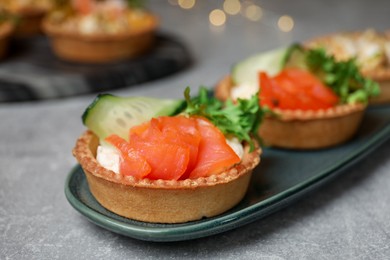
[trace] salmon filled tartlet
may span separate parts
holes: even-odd
[[[63,5],[48,15],[43,23],[43,29],[51,41],[53,49],[56,55],[62,59],[70,61],[92,63],[101,63],[117,61],[135,57],[144,54],[152,49],[155,41],[155,35],[158,24],[158,20],[156,16],[147,11],[137,4],[140,1],[110,0],[73,0],[68,4]]]
[[[238,100],[249,96],[258,93],[261,106],[268,108],[270,112],[265,118],[259,129],[259,134],[265,145],[291,149],[316,149],[328,147],[340,144],[350,139],[356,132],[362,119],[369,98],[378,94],[379,90],[378,85],[372,81],[362,76],[353,60],[342,62],[336,62],[334,58],[326,54],[323,49],[306,49],[296,44],[289,47],[271,51],[254,56],[236,64],[233,69],[231,74],[219,82],[215,91],[217,98],[224,100],[229,99]]]
[[[252,135],[256,134],[259,120],[262,114],[257,97],[234,104],[230,102],[225,104],[209,96],[206,90],[202,89],[199,96],[191,99],[187,89],[186,94],[186,103],[181,100],[169,100],[141,97],[122,98],[109,95],[100,95],[89,107],[83,115],[83,122],[89,129],[79,138],[73,151],[74,155],[81,165],[85,173],[91,193],[102,206],[119,215],[132,219],[149,222],[164,223],[177,223],[191,221],[220,214],[230,209],[242,200],[248,188],[253,168],[259,164],[261,151],[256,140]]]
[[[307,46],[310,48],[316,48],[320,47],[325,49],[327,53],[333,55],[337,61],[344,61],[353,58],[355,59],[360,70],[363,75],[368,77],[375,81],[379,84],[381,92],[378,96],[371,99],[370,103],[375,104],[390,103],[390,32],[385,33],[376,31],[372,29],[367,29],[367,30],[356,32],[341,32],[315,38],[307,42]]]

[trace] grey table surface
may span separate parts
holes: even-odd
[[[63,99],[34,102],[0,104],[0,259],[179,259],[183,258],[242,259],[390,259],[390,141],[384,143],[368,157],[362,160],[336,179],[293,205],[267,217],[237,229],[213,236],[195,240],[170,243],[157,243],[140,241],[113,233],[92,224],[69,205],[64,195],[65,178],[76,162],[71,153],[75,140],[84,129],[79,116],[96,94]],[[223,1],[198,1],[192,10],[185,10],[162,1],[149,1],[149,8],[161,15],[161,30],[175,35],[185,42],[193,53],[194,63],[189,69],[163,79],[113,92],[122,95],[144,95],[158,97],[181,97],[183,88],[188,85],[196,91],[199,85],[212,86],[219,78],[228,73],[233,63],[254,53],[300,41],[322,34],[343,30],[360,30],[366,28],[389,29],[390,1],[371,1],[337,0],[323,1],[295,0],[254,1],[264,7],[264,18],[256,23],[241,16],[229,16],[226,24],[222,29],[209,26],[208,15],[211,10],[221,7]],[[295,28],[289,33],[280,32],[275,25],[278,17],[285,14],[292,16],[295,22]]]

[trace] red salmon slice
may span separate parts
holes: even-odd
[[[195,118],[191,118],[183,116],[176,116],[174,117],[160,117],[160,123],[163,127],[162,130],[169,140],[174,140],[174,144],[175,143],[182,145],[186,145],[189,149],[190,153],[190,157],[187,169],[186,171],[180,179],[186,179],[194,168],[197,162],[198,156],[199,145],[201,140],[201,135],[197,127],[197,122]]]
[[[274,78],[274,81],[286,91],[296,99],[296,103],[288,108],[293,109],[297,109],[308,110],[310,109],[317,110],[328,106],[322,100],[318,99],[310,94],[311,86],[306,84],[299,85],[298,86],[294,80],[288,77],[284,77],[283,74],[280,74]]]
[[[190,173],[189,178],[193,179],[201,177],[206,177],[215,174],[219,173],[235,164],[240,162],[240,158],[226,142],[225,136],[223,135],[221,131],[207,120],[199,117],[197,119],[197,126],[201,136],[201,140],[199,145],[198,160],[194,170]]]
[[[143,157],[144,157],[151,167],[152,168],[151,172],[147,176],[147,178],[152,179],[174,180],[178,180],[185,172],[187,168],[189,160],[189,156],[190,152],[188,148],[179,145],[168,143],[166,143],[162,140],[156,141],[150,140],[146,140],[135,134],[130,136],[130,145]]]
[[[227,143],[225,138],[221,131],[207,120],[199,117],[188,118],[184,116],[177,116],[175,117],[163,117],[155,118],[139,126],[134,127],[130,130],[128,142],[121,138],[114,135],[107,138],[107,141],[115,145],[124,155],[132,155],[131,151],[147,162],[151,169],[144,177],[151,179],[176,180],[190,178],[206,177],[220,172],[232,166],[241,160]],[[121,168],[129,168],[127,159],[125,156]]]
[[[167,117],[169,116],[163,116],[158,118],[154,118],[150,121],[139,126],[133,127],[130,131],[130,135],[135,134],[141,137],[142,139],[154,142],[160,142],[162,141],[166,143],[175,144],[189,149],[189,161],[185,172],[180,179],[186,179],[197,163],[198,149],[201,137],[197,127],[196,119],[183,116]]]
[[[293,82],[296,82],[299,86],[299,88],[304,89],[304,92],[314,98],[318,101],[329,106],[333,106],[337,104],[339,100],[338,96],[328,87],[323,84],[319,79],[309,72],[303,70],[290,68],[285,70],[280,74],[288,78]]]
[[[136,151],[134,149],[126,140],[114,134],[109,136],[104,140],[108,143],[111,144],[118,149],[121,153],[120,169],[120,173],[127,176],[130,175],[135,177],[141,179],[148,175],[152,169],[151,167],[144,157],[143,157]]]
[[[267,105],[270,109],[274,108],[287,109],[296,108],[298,105],[298,101],[296,97],[290,93],[286,92],[282,87],[278,85],[274,78],[270,78],[266,73],[262,72],[260,74],[261,85],[261,89],[259,95],[260,102],[262,106]]]
[[[315,110],[329,108],[335,106],[338,102],[338,97],[330,88],[326,86],[317,78],[309,72],[299,69],[291,68],[284,70],[274,77],[270,78],[266,73],[262,72],[259,74],[261,85],[261,90],[259,94],[261,105],[266,105],[271,108],[290,109]]]

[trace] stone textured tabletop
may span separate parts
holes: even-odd
[[[180,259],[184,258],[241,259],[390,259],[390,141],[384,143],[368,157],[362,160],[332,182],[327,184],[296,203],[267,217],[237,229],[213,236],[195,240],[170,243],[157,243],[140,241],[115,234],[91,223],[68,204],[64,195],[65,178],[76,162],[70,153],[77,137],[84,129],[79,116],[96,95],[87,95],[58,100],[0,104],[0,259]],[[148,1],[151,9],[159,14],[162,22],[161,31],[172,34],[186,43],[193,56],[193,65],[186,70],[162,79],[113,92],[122,95],[145,95],[157,97],[181,97],[183,88],[189,85],[196,91],[199,85],[211,86],[228,72],[233,63],[251,54],[335,31],[374,28],[380,30],[389,29],[390,1],[338,0],[318,1],[295,0],[253,1],[263,7],[263,19],[257,22],[250,21],[241,15],[229,16],[224,27],[218,28],[209,25],[208,15],[214,8],[221,8],[223,1],[197,1],[192,9],[186,10],[162,0]],[[281,32],[276,25],[278,18],[286,13],[296,21],[292,32]]]

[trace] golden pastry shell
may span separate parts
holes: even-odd
[[[44,33],[50,38],[52,47],[55,54],[60,58],[69,61],[85,63],[105,63],[133,58],[146,53],[151,50],[155,42],[155,36],[159,21],[156,16],[149,14],[151,22],[141,28],[133,29],[125,33],[109,34],[100,33],[88,35],[70,31],[61,27],[58,23],[54,23],[50,17],[44,18],[42,26]]]
[[[249,154],[249,145],[245,145],[245,154],[241,162],[233,167],[221,173],[204,178],[180,180],[153,180],[145,179],[139,180],[131,176],[122,176],[100,166],[96,159],[96,150],[99,143],[98,137],[90,131],[86,131],[77,141],[73,153],[85,172],[91,193],[102,206],[117,214],[128,218],[147,222],[164,223],[178,223],[196,220],[206,217],[211,217],[227,211],[241,201],[247,191],[253,168],[260,162],[261,149],[257,148]]]

